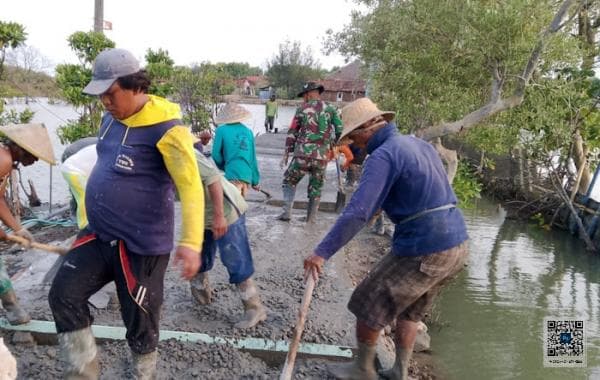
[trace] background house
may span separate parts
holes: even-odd
[[[325,90],[321,96],[323,100],[331,102],[349,102],[365,96],[366,86],[366,81],[361,78],[361,71],[362,65],[360,61],[356,60],[355,61],[341,68],[325,77],[326,78],[319,82],[324,86]]]

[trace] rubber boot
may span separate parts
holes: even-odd
[[[308,223],[315,223],[318,209],[319,208],[320,198],[316,197],[314,198],[310,197],[309,200],[307,208],[307,212],[306,221]]]
[[[65,379],[70,380],[90,380],[99,378],[100,369],[95,341],[94,337],[92,333],[91,326],[83,329],[65,333],[58,334],[58,338],[61,351],[64,356],[65,368]]]
[[[267,316],[266,310],[262,304],[258,291],[251,277],[238,285],[238,289],[241,297],[244,309],[244,314],[241,320],[235,324],[235,328],[249,328],[253,327],[260,322],[266,320]]]
[[[285,184],[282,186],[283,194],[283,212],[278,217],[279,220],[285,221],[289,221],[291,218],[291,212],[295,195],[295,191],[296,191],[295,187]]]
[[[202,272],[195,275],[193,279],[190,282],[192,296],[196,300],[199,305],[206,305],[212,303],[212,289],[210,285],[208,276],[208,272]]]
[[[329,372],[338,379],[351,380],[376,380],[378,377],[375,367],[376,346],[372,346],[359,342],[357,355],[352,363],[347,363],[333,364],[328,366]]]
[[[25,310],[21,308],[18,302],[15,292],[11,289],[0,296],[2,303],[3,308],[6,310],[6,315],[7,319],[11,325],[18,325],[28,323],[31,319],[29,315]]]
[[[139,380],[151,380],[155,378],[157,360],[158,356],[158,351],[154,351],[146,354],[140,354],[132,352],[134,371],[134,379]]]
[[[379,375],[385,379],[396,380],[408,380],[408,370],[412,354],[411,350],[404,348],[399,348],[397,345],[396,350],[396,355],[394,364],[392,368],[385,370],[379,371]]]

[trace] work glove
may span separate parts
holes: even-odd
[[[21,237],[29,241],[29,245],[26,247],[29,248],[32,242],[35,242],[35,239],[33,235],[25,228],[22,228],[14,232],[14,235]]]
[[[287,167],[288,163],[288,153],[286,152],[283,156],[281,161],[280,164],[280,168],[283,169]]]

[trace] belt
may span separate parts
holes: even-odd
[[[403,224],[405,223],[421,217],[428,214],[433,212],[438,211],[454,208],[457,206],[454,204],[447,204],[441,206],[429,209],[426,209],[403,219],[399,222],[395,224],[398,225]]]

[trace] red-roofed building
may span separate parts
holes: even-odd
[[[365,96],[366,88],[366,81],[362,79],[361,72],[362,64],[357,60],[329,75],[324,79],[319,82],[323,85],[325,89],[321,97],[323,100],[331,102],[349,102]]]

